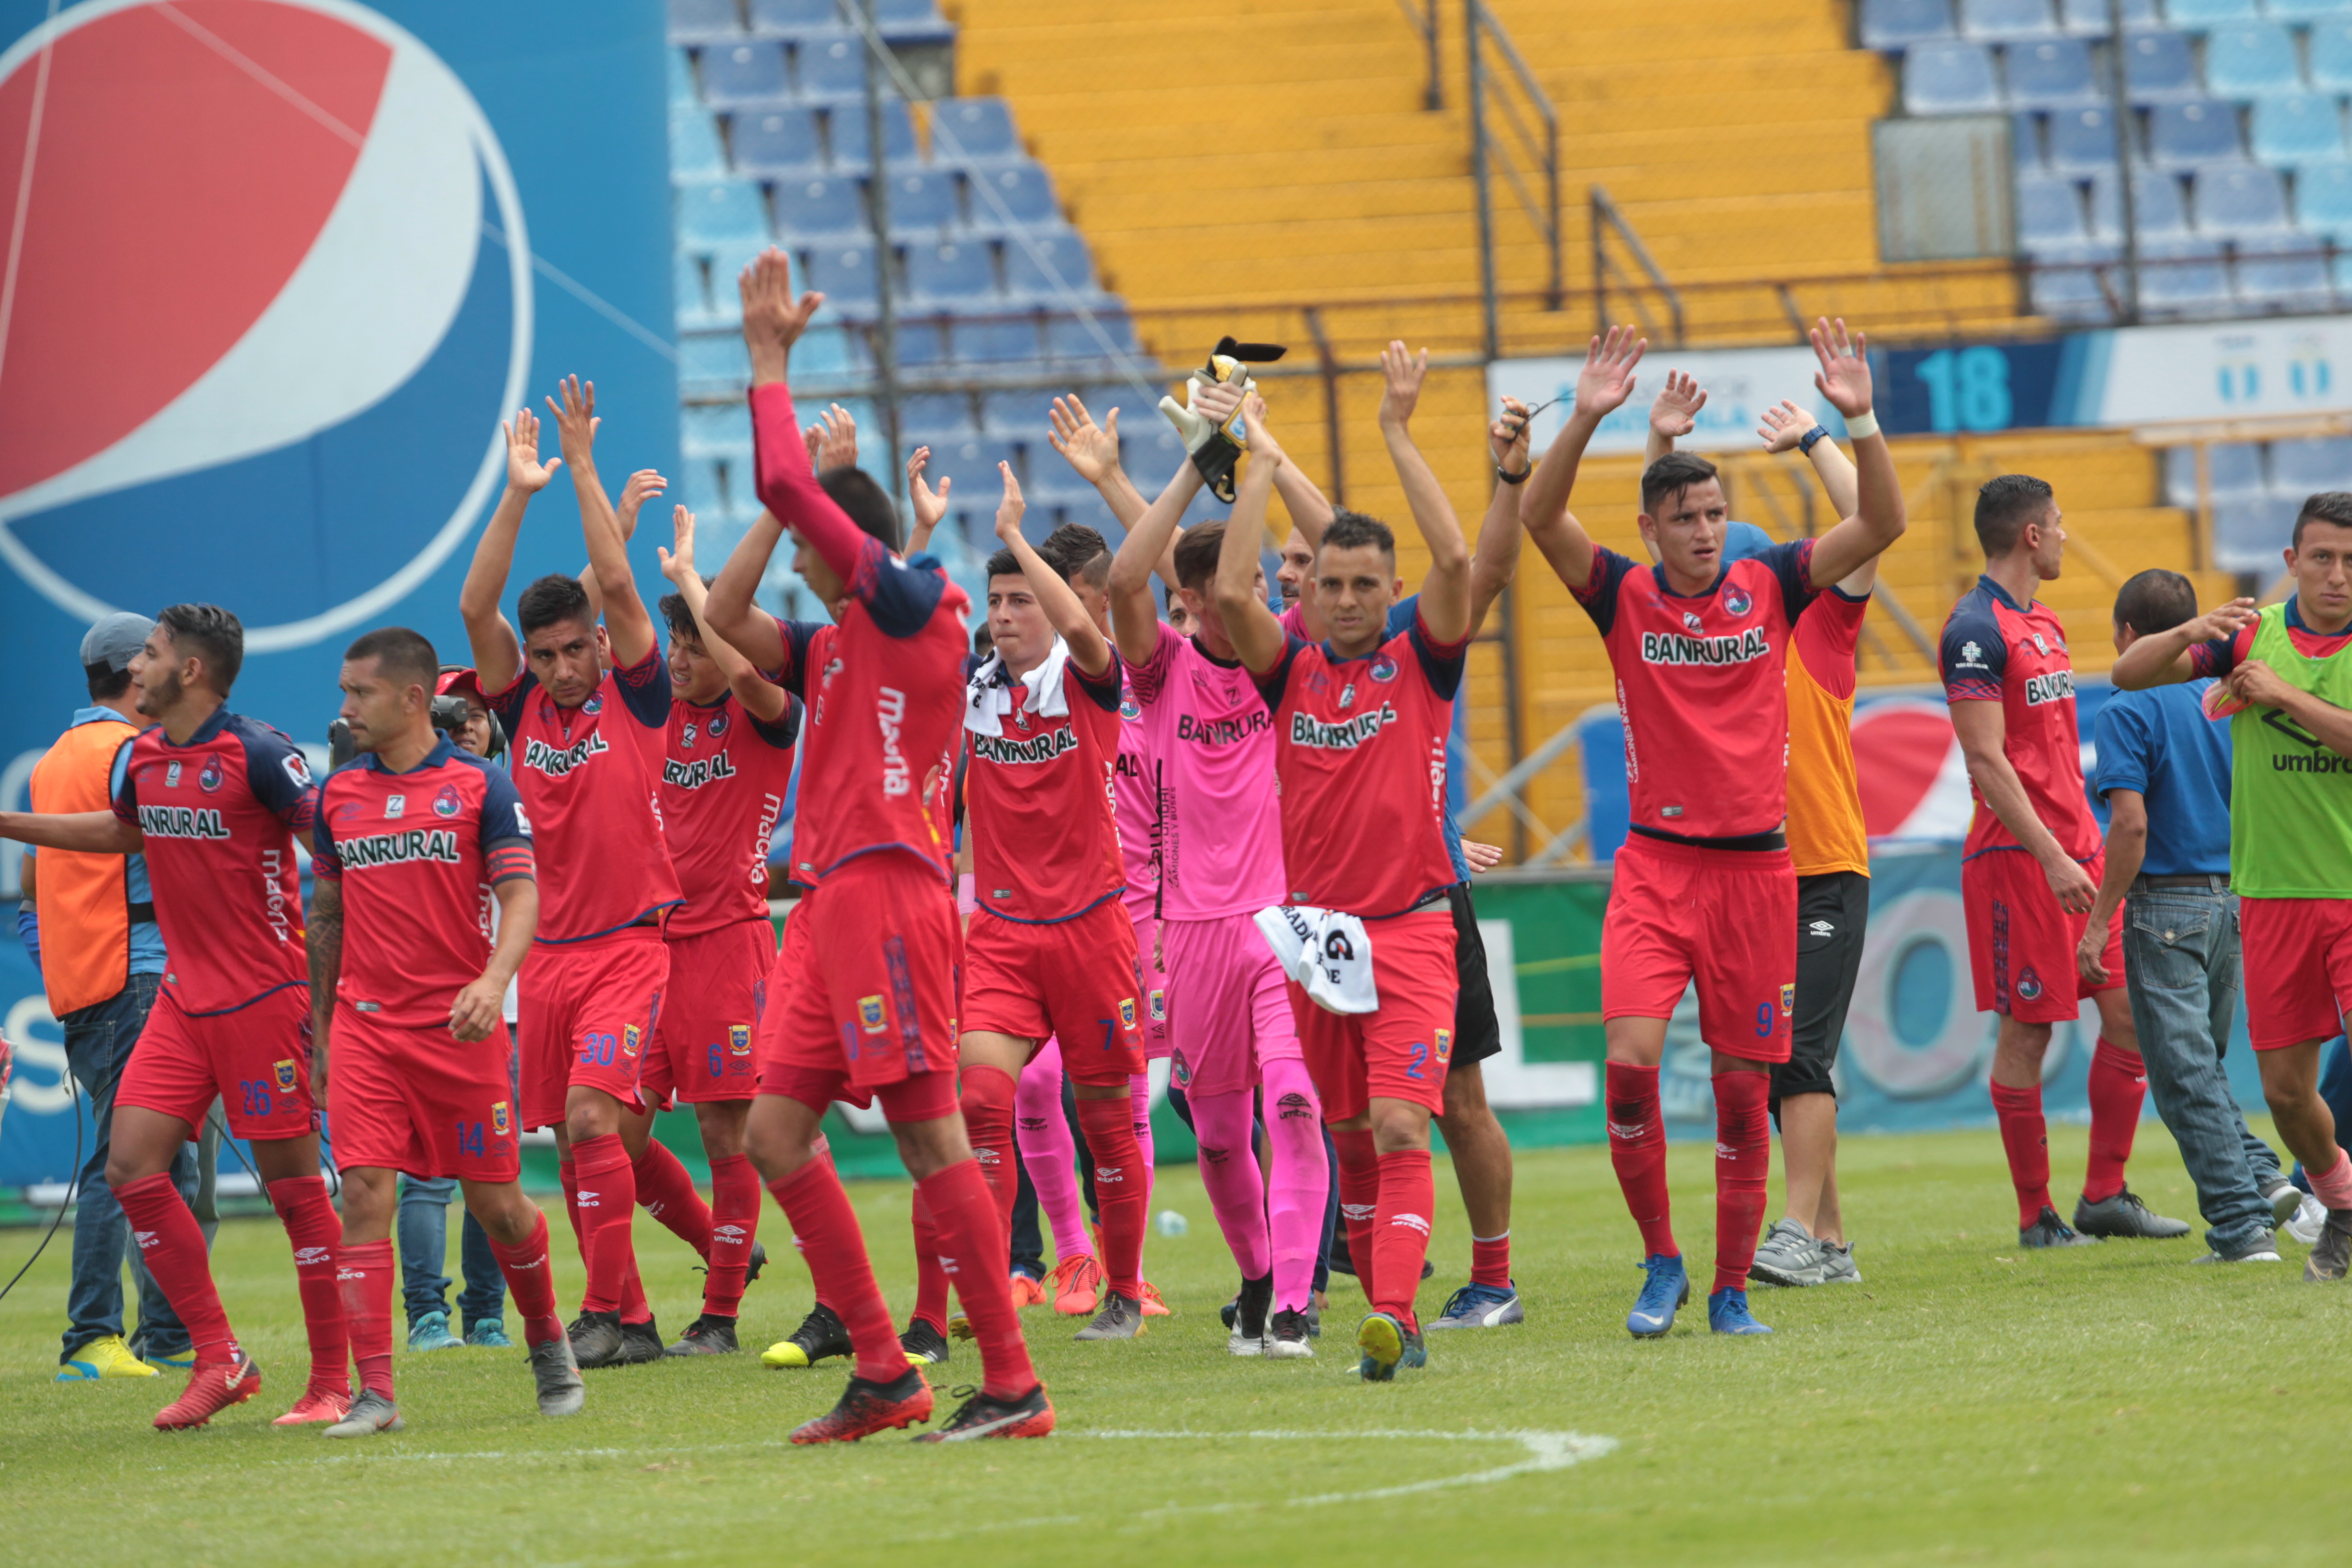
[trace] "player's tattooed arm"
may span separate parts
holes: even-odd
[[[522,658],[520,641],[499,605],[511,568],[515,544],[528,502],[547,484],[562,462],[561,456],[541,461],[539,456],[540,426],[537,417],[526,406],[501,426],[508,446],[508,484],[478,545],[460,593],[459,609],[467,633],[478,679],[485,692],[495,694],[511,685],[522,670]]]
[[[2192,666],[2192,651],[2205,643],[2231,638],[2258,619],[2258,606],[2252,598],[2239,596],[2174,628],[2137,637],[2115,660],[2110,676],[2116,687],[2134,690],[2189,680],[2199,673]]]
[[[1811,584],[1819,589],[1839,584],[1895,543],[1906,530],[1906,507],[1900,481],[1885,435],[1874,427],[1865,435],[1852,437],[1853,461],[1857,471],[1855,510],[1817,539],[1809,566]],[[1844,321],[1822,318],[1809,335],[1821,367],[1814,377],[1817,390],[1852,426],[1872,416],[1873,384],[1864,333],[1849,333]]]
[[[784,689],[762,679],[751,662],[714,632],[707,616],[708,592],[697,569],[695,552],[696,518],[682,503],[674,508],[672,547],[657,549],[662,573],[676,588],[693,619],[702,647],[728,678],[730,689],[756,721],[772,725],[782,720],[792,700]]]
[[[1427,373],[1427,350],[1414,355],[1399,341],[1393,341],[1381,352],[1385,388],[1378,422],[1418,530],[1432,559],[1420,593],[1419,613],[1432,638],[1449,646],[1465,638],[1471,630],[1470,558],[1459,521],[1429,464],[1410,436],[1409,422]],[[1249,426],[1255,441],[1260,426]]]
[[[1223,533],[1213,593],[1227,634],[1241,660],[1253,675],[1265,675],[1281,661],[1288,643],[1287,635],[1266,604],[1260,559],[1275,468],[1286,458],[1263,425],[1263,400],[1255,400],[1244,415],[1251,456],[1236,493],[1236,502]]]
[[[1125,530],[1134,531],[1149,506],[1121,466],[1118,428],[1118,408],[1109,408],[1102,424],[1097,425],[1076,392],[1055,397],[1049,409],[1049,444],[1069,463],[1075,472],[1097,490]]]
[[[485,971],[457,993],[451,1008],[449,1028],[454,1037],[462,1043],[478,1042],[503,1026],[503,1001],[508,989],[528,954],[536,931],[540,903],[537,884],[533,879],[517,876],[498,882],[492,890],[499,904],[499,937]]]
[[[64,814],[0,813],[0,837],[42,847],[110,854],[134,854],[143,847],[143,837],[134,822],[126,821],[110,810]]]
[[[1601,422],[1629,399],[1638,382],[1634,371],[1647,345],[1633,326],[1622,326],[1591,339],[1569,416],[1521,491],[1519,521],[1565,585],[1580,592],[1592,582],[1595,557],[1593,542],[1568,507],[1582,456]]]
[[[313,878],[312,898],[305,931],[312,1013],[313,1096],[323,1096],[329,1069],[331,1026],[341,970],[344,928],[340,880],[325,875]]]
[[[925,552],[932,536],[948,510],[951,478],[942,477],[935,491],[925,477],[932,451],[928,446],[919,447],[908,457],[906,470],[915,521],[907,544],[908,556]]]
[[[1470,563],[1470,631],[1476,634],[1496,600],[1515,578],[1524,536],[1520,524],[1517,488],[1496,481],[1472,551]],[[1488,426],[1489,454],[1497,467],[1507,473],[1525,473],[1528,468],[1528,411],[1524,402],[1506,396],[1502,416]]]
[[[1111,666],[1112,647],[1066,581],[1037,553],[1020,531],[1025,506],[1018,483],[1008,464],[999,463],[1003,490],[994,526],[995,536],[1014,557],[1048,622],[1069,647],[1071,662],[1089,678],[1101,678]]]
[[[1644,464],[1674,451],[1675,440],[1694,433],[1696,414],[1704,405],[1707,395],[1689,374],[1669,370],[1664,387],[1652,405],[1645,444]]]
[[[1986,805],[2022,847],[2038,860],[2063,909],[2073,914],[2087,913],[2095,901],[2097,888],[2086,870],[2071,858],[2039,817],[2005,751],[2006,722],[2003,703],[1994,700],[1963,700],[1948,702],[1949,715],[1971,779]]]
[[[556,417],[565,462],[570,464],[593,575],[603,598],[603,612],[616,668],[639,666],[658,647],[651,619],[638,594],[619,520],[595,473],[593,447],[598,426],[593,384],[572,375],[560,383],[559,396],[547,399]]]

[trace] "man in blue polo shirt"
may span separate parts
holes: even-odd
[[[2227,726],[2206,718],[2201,702],[2210,680],[2200,679],[2138,691],[2116,691],[2095,719],[2095,789],[2110,811],[2105,871],[2076,962],[2085,980],[2105,981],[2101,951],[2116,907],[2126,904],[2124,941],[2128,996],[2150,1089],[2197,1187],[2210,1251],[2200,1262],[2276,1262],[2273,1226],[2294,1213],[2300,1195],[2282,1176],[2276,1153],[2249,1131],[2221,1065],[2242,984],[2237,903],[2229,882],[2231,746]],[[2143,636],[2164,632],[2196,617],[2195,588],[2184,575],[2160,569],[2138,573],[2121,587],[2114,608],[2114,641],[2118,654]]]

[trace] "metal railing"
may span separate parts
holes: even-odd
[[[1474,178],[1476,189],[1486,351],[1490,357],[1500,353],[1499,294],[1496,272],[1496,235],[1493,186],[1496,172],[1507,182],[1549,251],[1545,310],[1560,310],[1564,283],[1559,194],[1559,118],[1554,106],[1500,23],[1482,0],[1465,0],[1465,38]],[[1491,51],[1509,68],[1508,77],[1497,78],[1486,63]],[[1498,139],[1490,120],[1508,134]],[[1540,195],[1529,182],[1540,183]],[[1517,95],[1506,89],[1516,82]]]
[[[1592,184],[1589,200],[1594,303],[1599,331],[1605,334],[1612,321],[1608,299],[1612,279],[1620,296],[1629,300],[1642,325],[1669,346],[1685,346],[1687,324],[1682,296],[1655,262],[1633,228],[1602,186]],[[1645,289],[1664,303],[1671,321],[1671,338],[1664,338],[1642,307]],[[1607,241],[1612,233],[1641,271],[1639,280],[1628,272],[1611,256]],[[1791,297],[1784,290],[1776,290],[1776,298],[1783,313],[1796,324],[1799,338],[1804,337],[1803,321],[1795,312]]]
[[[1426,78],[1423,98],[1423,109],[1431,112],[1444,107],[1438,0],[1398,0],[1400,9],[1423,42],[1426,58]]]

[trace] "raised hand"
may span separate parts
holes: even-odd
[[[1110,408],[1103,424],[1097,426],[1076,393],[1054,398],[1049,413],[1051,426],[1048,441],[1083,479],[1097,486],[1118,472],[1120,465],[1118,429],[1118,408]]]
[[[1402,341],[1391,341],[1381,353],[1385,386],[1378,417],[1381,426],[1406,426],[1415,409],[1427,370],[1428,352],[1424,347],[1417,356],[1410,353]]]
[[[1778,405],[1767,407],[1760,416],[1758,435],[1764,442],[1767,453],[1781,453],[1796,447],[1802,437],[1817,422],[1813,415],[1787,399]]]
[[[931,453],[928,445],[917,448],[908,460],[906,470],[914,510],[917,534],[927,538],[949,510],[949,496],[952,477],[942,477],[935,492],[926,480],[925,474]]]
[[[855,467],[857,460],[857,433],[853,415],[835,402],[820,414],[814,450],[814,466],[819,472],[837,467]]]
[[[1529,428],[1533,412],[1520,400],[1507,395],[1503,399],[1504,412],[1500,417],[1490,424],[1488,435],[1491,453],[1497,467],[1515,475],[1524,474],[1528,468]]]
[[[1586,362],[1578,377],[1573,406],[1575,413],[1598,420],[1613,412],[1629,399],[1636,384],[1634,370],[1647,347],[1646,339],[1638,337],[1635,326],[1611,327],[1604,337],[1597,336],[1590,341]]]
[[[1248,448],[1254,459],[1277,465],[1287,460],[1286,456],[1272,436],[1266,423],[1268,406],[1265,398],[1253,392],[1243,402],[1240,409]]]
[[[1873,383],[1867,357],[1866,335],[1857,331],[1849,336],[1843,319],[1821,318],[1808,335],[1822,367],[1814,378],[1816,387],[1841,415],[1851,418],[1868,413],[1873,405]]]
[[[1192,395],[1191,408],[1219,426],[1228,424],[1241,406],[1244,394],[1239,385],[1230,383],[1202,384]]]
[[[673,521],[674,542],[670,548],[656,547],[662,574],[675,584],[682,586],[687,580],[697,576],[694,555],[696,520],[694,515],[684,504],[675,506]]]
[[[1003,486],[1003,497],[995,518],[994,533],[1000,541],[1009,543],[1021,534],[1021,521],[1025,510],[1025,504],[1018,483],[1008,463],[1000,462],[999,468]]]
[[[595,433],[601,420],[594,415],[594,394],[593,382],[584,383],[575,374],[559,383],[560,399],[551,396],[546,401],[556,417],[562,450],[576,468],[591,455]]]
[[[631,474],[626,480],[616,510],[624,539],[633,538],[641,508],[646,501],[658,497],[666,492],[667,480],[654,469],[641,469]]]
[[[1704,406],[1707,395],[1689,374],[1669,370],[1664,387],[1654,402],[1650,415],[1650,427],[1658,434],[1671,441],[1690,435],[1696,429],[1696,415]]]
[[[754,258],[739,276],[743,331],[757,380],[782,380],[791,348],[804,332],[824,297],[819,292],[793,293],[789,257],[782,250],[772,247]]]
[[[508,443],[508,482],[510,489],[523,494],[533,494],[544,488],[563,460],[559,457],[541,461],[539,457],[540,423],[537,417],[527,406],[519,410],[513,419],[500,424]]]
[[[2245,596],[2227,601],[2194,619],[2181,628],[2189,646],[2231,637],[2258,619],[2259,610],[2255,600]]]

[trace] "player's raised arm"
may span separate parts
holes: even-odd
[[[1228,636],[1245,668],[1254,675],[1264,675],[1280,662],[1288,644],[1287,635],[1262,598],[1259,584],[1259,553],[1264,545],[1268,503],[1272,494],[1275,467],[1286,459],[1263,425],[1263,403],[1259,400],[1244,410],[1245,426],[1250,438],[1250,456],[1223,540],[1213,591]]]
[[[2240,596],[2176,627],[2139,637],[2117,657],[2110,671],[2113,683],[2119,689],[2134,690],[2189,680],[2203,673],[2194,666],[2195,650],[2204,644],[2230,640],[2258,619],[2258,608],[2255,600]]]
[[[751,716],[766,725],[777,723],[791,705],[789,692],[761,678],[751,661],[714,631],[707,615],[709,593],[697,569],[695,552],[696,518],[682,503],[673,510],[674,545],[657,551],[662,571],[687,605],[706,652],[727,677],[730,689]]]
[[[1419,613],[1432,637],[1445,646],[1460,642],[1471,630],[1470,560],[1461,526],[1441,485],[1409,435],[1409,426],[1427,369],[1427,351],[1412,355],[1401,341],[1392,341],[1381,353],[1385,385],[1378,423],[1416,524],[1432,559],[1420,593]],[[1244,416],[1253,441],[1262,428],[1255,404]]]
[[[745,338],[753,370],[751,397],[758,494],[768,513],[796,532],[856,595],[870,591],[872,574],[887,553],[879,542],[859,529],[818,484],[808,461],[786,376],[790,351],[824,300],[820,293],[793,294],[789,258],[772,247],[745,268],[739,279]],[[723,574],[713,594],[729,585],[726,607],[732,610],[732,591]]]
[[[1816,387],[1846,421],[1857,474],[1855,510],[1818,538],[1811,555],[1809,579],[1817,589],[1834,585],[1876,558],[1904,534],[1906,507],[1889,447],[1872,413],[1873,388],[1864,333],[1849,334],[1844,321],[1822,320],[1809,335],[1821,367],[1815,377]]]
[[[1089,678],[1100,678],[1111,665],[1111,646],[1066,579],[1037,553],[1022,533],[1020,524],[1026,507],[1017,481],[1007,464],[999,463],[1003,490],[994,526],[995,537],[1015,558],[1048,623],[1068,646],[1072,663]]]
[[[1652,405],[1645,444],[1644,465],[1674,450],[1675,440],[1694,433],[1696,414],[1704,405],[1707,395],[1689,374],[1668,370],[1664,386]]]
[[[931,454],[929,446],[919,447],[908,458],[906,471],[914,516],[907,550],[910,555],[925,552],[932,536],[948,510],[951,477],[942,477],[935,491],[927,481],[926,473]]]
[[[1103,423],[1097,426],[1076,392],[1055,397],[1049,409],[1049,444],[1069,463],[1074,471],[1097,490],[1124,529],[1134,531],[1149,506],[1122,467],[1118,429],[1118,408],[1109,408]]]
[[[1797,450],[1808,457],[1828,500],[1840,519],[1856,514],[1859,502],[1859,475],[1853,463],[1808,411],[1787,400],[1762,412],[1757,434],[1769,454]],[[1878,561],[1874,556],[1836,585],[1849,595],[1867,595],[1874,584]]]
[[[1160,635],[1160,616],[1150,585],[1156,571],[1173,591],[1176,584],[1171,557],[1182,514],[1203,484],[1198,469],[1188,456],[1180,458],[1177,470],[1160,494],[1129,531],[1113,558],[1106,593],[1121,656],[1132,666],[1140,666],[1152,658]]]
[[[710,585],[701,613],[703,623],[761,670],[780,670],[785,663],[786,648],[777,620],[759,608],[754,595],[784,531],[772,513],[762,510],[750,526]]]
[[[512,684],[523,668],[520,641],[500,608],[521,521],[531,497],[543,489],[563,460],[560,457],[541,461],[539,457],[539,420],[526,406],[501,426],[508,447],[508,484],[478,543],[461,590],[459,606],[481,688],[487,693],[500,692]]]
[[[626,668],[640,665],[658,647],[652,621],[637,592],[620,521],[595,473],[593,448],[597,426],[593,384],[572,375],[560,384],[560,397],[547,400],[557,419],[564,461],[570,465],[593,575],[603,601],[602,609],[616,667]]]
[[[1601,421],[1628,400],[1636,384],[1635,369],[1647,345],[1632,326],[1615,327],[1590,341],[1586,362],[1579,375],[1571,411],[1523,491],[1519,521],[1562,582],[1573,591],[1585,589],[1593,576],[1593,541],[1567,508],[1582,455]]]
[[[1519,520],[1519,487],[1529,472],[1528,407],[1517,398],[1504,397],[1504,415],[1490,424],[1487,439],[1498,478],[1470,555],[1470,630],[1475,636],[1497,597],[1515,577],[1523,539]]]

